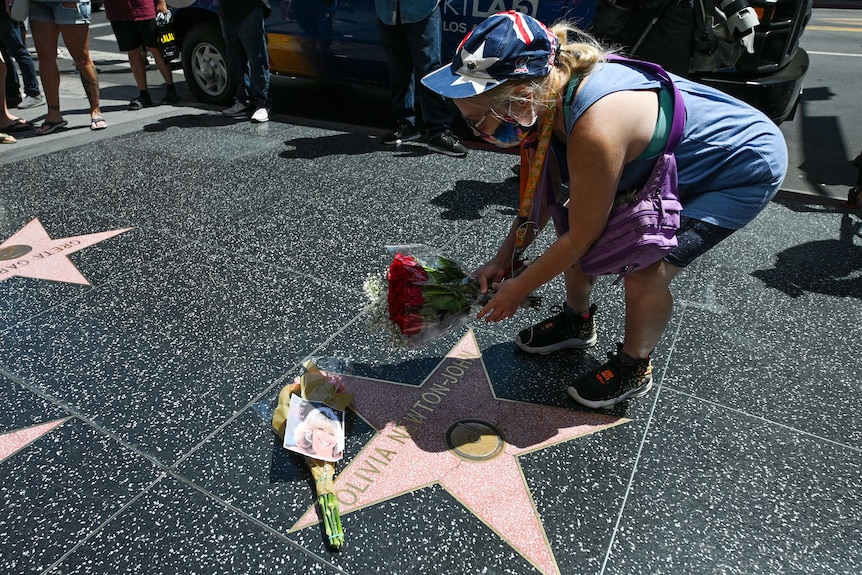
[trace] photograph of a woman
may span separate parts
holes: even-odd
[[[338,461],[343,456],[344,444],[344,434],[343,413],[319,402],[309,402],[297,396],[293,396],[290,403],[284,447],[293,451],[318,459],[329,461]]]

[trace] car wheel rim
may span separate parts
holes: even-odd
[[[209,96],[217,97],[224,93],[228,83],[228,75],[226,63],[220,51],[213,44],[202,43],[196,47],[192,58],[195,80],[199,87]]]

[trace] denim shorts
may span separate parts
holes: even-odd
[[[78,1],[76,7],[67,7],[66,4],[71,4],[75,2],[44,2],[36,0],[31,0],[30,4],[29,15],[30,21],[35,21],[53,23],[60,25],[89,24],[91,19],[91,5],[90,0]]]

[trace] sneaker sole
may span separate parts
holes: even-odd
[[[405,142],[409,142],[418,140],[421,138],[421,134],[416,134],[416,135],[392,141],[388,141],[382,140],[383,145],[397,145]]]
[[[560,351],[566,349],[587,349],[596,345],[598,335],[594,333],[591,338],[586,340],[580,339],[570,339],[547,346],[541,347],[532,347],[522,343],[519,339],[515,339],[516,346],[526,353],[546,355],[556,351]]]
[[[567,391],[570,397],[580,404],[592,408],[603,408],[612,406],[625,400],[644,396],[650,391],[653,385],[652,377],[645,385],[614,398],[596,401],[582,398],[574,387],[568,387]]]
[[[467,152],[456,152],[442,148],[436,147],[429,144],[428,149],[434,152],[446,155],[452,157],[465,157],[468,155]]]

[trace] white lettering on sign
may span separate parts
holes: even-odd
[[[478,19],[484,19],[495,13],[513,10],[518,11],[536,18],[538,12],[539,0],[444,0],[442,7],[442,13],[444,17],[444,30],[451,31],[467,31],[469,25],[465,22],[455,23],[446,19],[447,16],[452,15],[462,17],[466,16]]]
[[[480,8],[481,0],[473,0],[472,17],[485,18],[495,13],[511,10],[519,11],[525,14],[535,17],[537,13],[538,5],[538,0],[492,0],[486,11]]]

